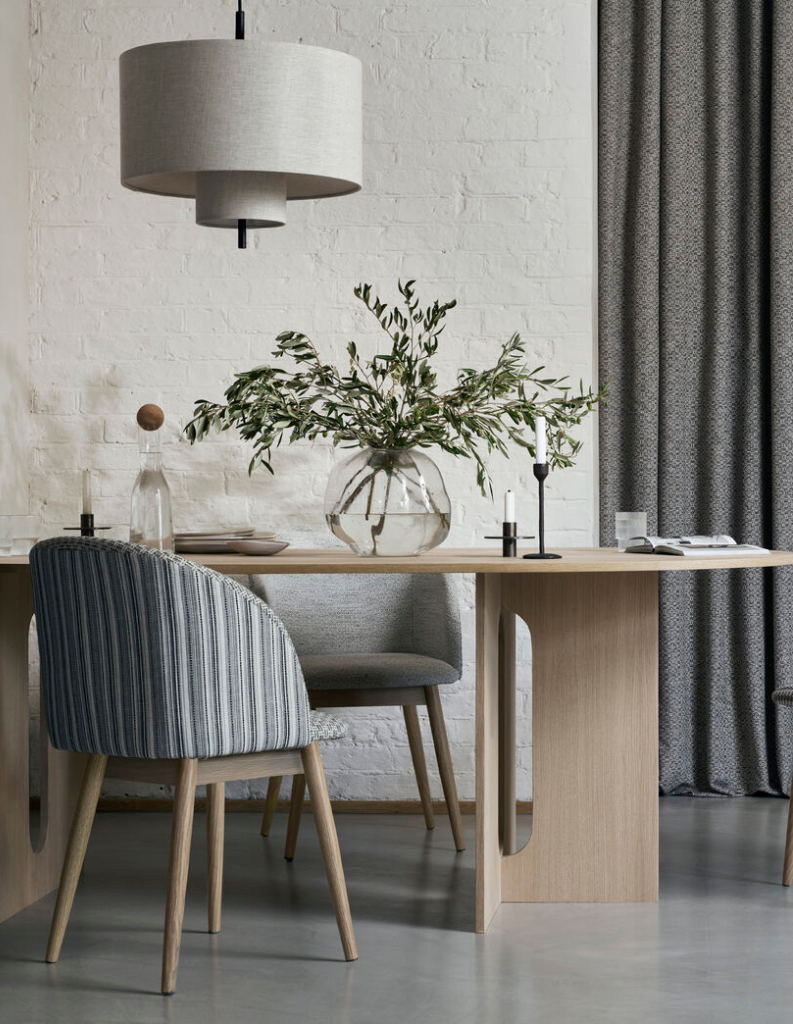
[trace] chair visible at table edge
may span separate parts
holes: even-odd
[[[439,686],[459,681],[462,671],[461,630],[458,603],[446,575],[344,575],[321,578],[263,574],[250,577],[250,586],[284,621],[300,658],[313,708],[376,707],[401,707],[426,827],[432,831],[435,822],[417,707],[426,705],[456,851],[465,850],[465,839]],[[290,861],[294,856],[302,802],[298,793],[291,799],[285,856]],[[269,834],[281,784],[276,777],[269,784],[261,829],[262,836]]]
[[[789,802],[783,862],[782,885],[788,888],[793,882],[793,779],[791,785],[791,794]],[[772,699],[774,703],[781,707],[793,709],[793,686],[778,687],[772,694]]]

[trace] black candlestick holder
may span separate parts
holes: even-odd
[[[68,526],[64,528],[67,531],[79,531],[81,537],[94,537],[96,530],[108,530],[112,528],[111,526],[96,526],[94,520],[94,515],[90,513],[82,513],[80,517],[80,526]]]
[[[544,484],[549,472],[549,467],[548,463],[535,463],[533,469],[534,475],[538,482],[539,488],[539,552],[526,554],[522,558],[529,559],[559,559],[563,556],[553,553],[547,553],[545,550],[545,540],[544,535],[545,531],[544,512]]]
[[[489,535],[484,538],[502,540],[502,553],[503,557],[517,557],[517,541],[520,539],[533,539],[533,535],[519,537],[517,533],[517,523],[513,522],[505,522],[502,524],[503,532],[499,535]]]

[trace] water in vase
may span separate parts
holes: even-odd
[[[366,514],[362,513],[331,513],[325,516],[333,535],[348,544],[358,555],[403,556],[423,553],[442,543],[449,534],[451,513],[431,512],[409,513]]]

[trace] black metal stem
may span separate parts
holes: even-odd
[[[93,514],[82,513],[80,517],[80,533],[81,537],[94,537],[95,533],[94,518]]]
[[[539,552],[522,556],[527,559],[557,559],[563,556],[551,553],[546,553],[545,544],[544,482],[548,475],[550,466],[546,463],[535,463],[533,469],[534,475],[538,482],[539,492]]]
[[[238,0],[238,8],[235,19],[235,39],[240,40],[245,40],[245,15],[242,4],[242,0]],[[237,223],[238,235],[238,248],[243,249],[247,248],[247,223],[245,219],[239,219]]]

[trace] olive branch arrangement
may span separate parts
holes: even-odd
[[[248,472],[260,464],[271,472],[270,451],[285,439],[289,444],[302,439],[331,438],[334,445],[385,450],[438,447],[450,454],[475,460],[477,481],[482,494],[491,489],[486,457],[496,451],[509,457],[508,442],[513,442],[535,456],[532,433],[536,417],[544,416],[548,430],[548,460],[554,467],[570,467],[582,444],[567,432],[605,398],[606,389],[572,392],[565,378],[544,377],[542,366],[530,370],[525,361],[525,349],[517,332],[503,345],[494,366],[486,370],[460,369],[454,386],[441,392],[432,366],[447,313],[457,305],[455,300],[422,307],[412,280],[398,285],[402,301],[390,308],[372,293],[370,284],[360,284],[353,290],[391,340],[391,350],[364,360],[353,341],[347,345],[349,364],[345,373],[324,361],[306,334],[288,330],[278,335],[274,358],[293,357],[297,370],[267,364],[239,374],[225,393],[226,405],[199,399],[185,433],[191,444],[202,440],[213,427],[218,433],[235,426],[241,437],[255,446]]]

